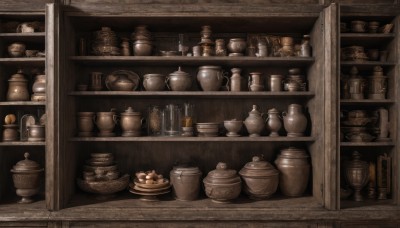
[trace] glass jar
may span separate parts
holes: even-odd
[[[162,136],[163,134],[163,127],[164,129],[163,119],[164,113],[161,107],[159,106],[153,105],[148,108],[148,116],[147,123],[148,135],[151,136]]]
[[[181,107],[175,104],[167,104],[164,110],[164,127],[165,125],[164,131],[164,135],[169,136],[176,136],[180,135],[181,127]]]

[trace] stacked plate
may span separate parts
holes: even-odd
[[[157,196],[169,193],[171,188],[171,185],[168,179],[162,177],[158,179],[153,181],[153,179],[150,180],[146,178],[144,179],[138,179],[138,175],[137,173],[136,177],[133,182],[129,184],[129,191],[134,194],[136,194],[142,196],[141,200],[148,201],[158,201]],[[150,174],[150,172],[146,172],[146,174]]]
[[[102,27],[101,30],[94,32],[94,36],[95,36],[94,40],[92,44],[92,52],[94,55],[103,56],[114,56],[119,55],[121,54],[120,50],[121,49],[117,47],[118,43],[118,40],[116,35],[114,31],[110,30],[112,29],[108,27]]]
[[[198,134],[199,137],[214,137],[218,136],[220,123],[215,122],[212,122],[208,123],[199,123],[195,124],[196,130]]]

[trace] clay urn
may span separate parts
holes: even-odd
[[[142,121],[141,114],[140,112],[135,112],[132,107],[128,107],[125,111],[121,113],[120,122],[121,127],[123,132],[122,131],[122,136],[127,137],[129,137],[140,136],[141,132]]]
[[[282,127],[281,118],[279,115],[279,111],[275,108],[271,108],[273,109],[268,110],[268,115],[266,123],[266,126],[267,128],[270,132],[269,136],[274,137],[275,137],[279,136],[278,132],[281,128]]]
[[[221,162],[217,164],[216,169],[209,172],[207,176],[203,180],[206,195],[211,198],[213,202],[220,203],[227,203],[234,199],[238,197],[241,191],[241,180],[236,171],[228,168],[226,163]]]
[[[253,105],[253,109],[249,112],[249,116],[245,119],[244,123],[248,132],[250,137],[256,137],[260,136],[261,131],[264,129],[264,118],[263,120],[262,115],[258,110],[258,109],[257,105]]]
[[[28,89],[28,81],[25,77],[23,73],[22,69],[19,69],[17,73],[11,76],[12,77],[8,80],[9,84],[7,94],[7,101],[27,101],[31,98],[30,97]]]
[[[303,113],[302,110],[302,106],[298,104],[290,104],[288,107],[288,111],[282,113],[284,125],[284,127],[287,132],[287,136],[290,137],[299,137],[303,136],[307,126],[307,119]]]
[[[143,87],[144,87],[146,91],[163,91],[165,88],[165,82],[166,76],[162,74],[145,74],[143,77]]]
[[[361,155],[358,151],[354,151],[352,154],[352,160],[345,163],[345,177],[347,182],[354,190],[354,196],[353,196],[355,201],[363,201],[363,198],[361,194],[361,190],[365,187],[368,182],[369,178],[369,165],[366,161],[362,161],[361,159]]]
[[[220,66],[200,66],[197,75],[197,79],[203,91],[219,91],[223,81],[224,77],[228,79],[226,80],[230,80],[225,76],[224,76],[224,72]]]
[[[254,156],[251,162],[248,162],[239,172],[244,184],[243,185],[244,191],[250,198],[255,199],[265,199],[269,197],[276,192],[278,186],[279,180],[279,171],[272,166],[269,162],[263,160],[258,156]]]
[[[191,88],[192,84],[192,77],[187,73],[181,70],[181,67],[179,67],[178,70],[170,74],[169,75],[166,80],[166,84],[169,89],[173,91],[187,91]]]
[[[32,203],[33,199],[30,198],[35,195],[39,192],[40,186],[41,176],[44,169],[40,167],[38,163],[29,159],[29,153],[24,153],[25,160],[20,161],[14,165],[11,171],[13,174],[12,176],[17,195],[23,198],[17,203]]]

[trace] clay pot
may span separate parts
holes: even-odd
[[[115,132],[114,134],[113,131],[117,122],[117,117],[114,112],[110,111],[112,112],[97,112],[96,115],[95,123],[99,129],[100,132],[99,132],[98,136],[103,137],[111,137],[115,136]]]
[[[273,108],[273,109],[268,110],[268,115],[266,123],[266,126],[267,128],[270,132],[269,136],[273,137],[277,137],[279,136],[278,132],[281,128],[282,127],[281,118],[279,115],[279,111],[277,109]]]
[[[242,38],[234,38],[230,39],[228,44],[227,47],[230,53],[244,53],[244,52],[246,48],[246,41]]]
[[[18,42],[15,42],[8,46],[8,52],[10,57],[23,57],[25,54],[26,49],[26,45],[22,43]]]
[[[37,75],[33,84],[32,89],[33,93],[31,97],[31,100],[34,101],[45,101],[46,99],[46,75]]]
[[[249,83],[249,90],[252,91],[263,91],[264,89],[264,84],[263,79],[261,75],[263,74],[259,72],[251,72],[249,78],[248,85]]]
[[[351,28],[352,32],[359,33],[364,33],[366,30],[366,23],[365,21],[355,20],[356,21],[351,21]]]
[[[203,91],[219,91],[223,81],[224,77],[229,81],[229,79],[225,76],[223,71],[220,66],[200,66],[197,75],[197,79]]]
[[[45,126],[43,125],[32,125],[28,126],[28,141],[45,141]]]
[[[166,76],[161,74],[145,74],[143,77],[143,85],[146,91],[163,91],[165,88],[165,82]]]
[[[122,73],[118,74],[114,72],[113,74],[108,76],[105,83],[107,88],[111,91],[129,91],[136,90],[139,84],[139,80],[137,77],[137,80],[129,77],[129,75],[127,74]]]
[[[37,163],[29,159],[29,153],[24,153],[25,160],[20,161],[11,169],[14,185],[16,189],[16,194],[23,198],[17,203],[31,203],[34,201],[30,198],[35,195],[39,192],[41,177],[41,175],[44,169],[40,168]]]
[[[22,70],[20,68],[16,74],[12,75],[10,79],[7,81],[9,81],[9,85],[7,93],[7,101],[28,101],[30,97],[28,89],[28,81],[25,77]]]
[[[121,113],[120,123],[123,131],[121,136],[127,137],[131,137],[140,136],[141,132],[141,127],[142,123],[141,114],[140,112],[134,112],[134,110],[130,107],[128,107],[128,109],[124,111],[126,112]]]
[[[363,201],[363,198],[361,194],[361,191],[365,186],[368,182],[369,178],[369,166],[367,162],[360,160],[361,156],[360,152],[354,151],[352,154],[352,160],[345,163],[345,177],[347,182],[355,191],[353,196],[355,201]]]
[[[265,199],[269,197],[276,192],[278,186],[279,180],[279,172],[268,162],[262,161],[260,157],[256,156],[252,158],[252,162],[247,163],[239,172],[239,175],[242,177],[244,185],[244,191],[250,198],[255,199]]]
[[[377,33],[378,29],[380,25],[381,24],[377,21],[370,21],[368,24],[368,29],[369,33]]]
[[[227,132],[226,136],[231,137],[236,137],[241,136],[238,133],[242,127],[243,123],[243,121],[234,119],[232,120],[225,120],[224,123],[224,127],[228,130],[228,134]]]
[[[197,199],[199,194],[201,179],[202,173],[198,167],[194,167],[182,165],[183,166],[174,166],[170,173],[170,178],[173,192],[174,196],[177,200],[186,201],[192,201]]]
[[[229,169],[228,168],[226,163],[221,162],[217,164],[216,169],[209,172],[207,176],[203,180],[206,195],[211,198],[213,202],[220,203],[227,203],[232,200],[238,197],[241,191],[241,179],[237,174],[235,170]]]
[[[181,71],[181,67],[179,67],[178,70],[170,74],[169,75],[166,80],[166,84],[169,89],[173,91],[187,91],[191,88],[192,84],[192,77],[187,73],[183,71]]]
[[[271,75],[270,78],[270,91],[273,92],[277,92],[282,91],[283,77],[283,75]]]
[[[93,131],[92,133],[94,126],[93,122],[94,118],[94,112],[78,112],[78,127],[79,133],[78,131],[78,136],[86,137],[90,137],[93,136]]]
[[[372,76],[368,78],[368,99],[373,99],[377,100],[386,99],[387,85],[387,76],[384,76],[382,67],[377,66],[375,67],[374,68],[374,72]]]
[[[2,126],[4,127],[3,134],[3,138],[2,136],[3,141],[9,142],[14,141],[19,141],[19,137],[18,130],[19,125],[15,124],[6,124]]]
[[[303,113],[302,112],[302,106],[298,104],[290,104],[288,107],[288,112],[283,112],[282,114],[284,122],[284,127],[287,132],[287,136],[290,137],[299,137],[303,136],[307,126],[307,119]]]
[[[275,161],[275,163],[279,171],[280,171],[279,182],[280,189],[283,194],[287,196],[301,196],[306,189],[308,183],[310,171],[310,165],[308,162],[308,156],[304,150],[291,147],[287,149],[283,149],[280,153]]]
[[[133,49],[134,56],[150,56],[152,52],[152,42],[148,40],[138,40],[134,42]]]
[[[263,120],[262,115],[257,109],[257,105],[253,105],[253,109],[249,112],[249,116],[245,119],[244,123],[248,132],[250,137],[256,137],[260,136],[260,134],[264,127],[264,118]]]
[[[230,91],[235,92],[241,91],[242,78],[240,74],[241,73],[241,69],[239,68],[233,68],[231,69],[232,75],[230,79],[230,85],[229,87]]]

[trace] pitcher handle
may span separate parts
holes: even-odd
[[[118,122],[118,115],[113,115],[113,120],[116,125]]]
[[[224,72],[223,74],[223,78],[227,79],[226,80],[226,84],[224,86],[228,92],[229,90],[229,86],[230,80],[228,76],[228,72]]]
[[[283,117],[287,115],[288,114],[284,111],[283,110],[282,115]]]
[[[168,90],[172,90],[171,89],[168,82],[169,82],[169,77],[167,77],[165,81],[166,87],[167,85]]]

